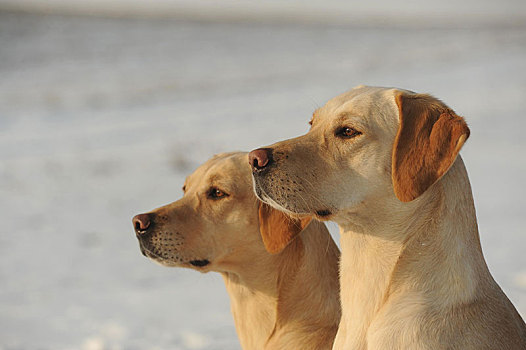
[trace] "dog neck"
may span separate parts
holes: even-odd
[[[377,314],[381,312],[383,307],[399,295],[411,295],[417,305],[419,298],[434,300],[433,304],[441,307],[457,305],[474,299],[481,290],[481,286],[492,281],[482,255],[470,185],[462,160],[459,156],[447,174],[420,197],[410,203],[401,203],[396,198],[382,201],[385,205],[363,208],[348,214],[340,223],[342,256],[341,266],[342,328],[354,340],[338,334],[337,343],[346,344],[367,344],[367,331]]]
[[[251,261],[249,268],[222,274],[231,300],[231,307],[239,338],[243,349],[287,348],[296,349],[331,349],[340,318],[340,308],[338,290],[338,250],[324,225],[313,221],[296,239],[279,254],[271,255],[265,251],[255,255]]]

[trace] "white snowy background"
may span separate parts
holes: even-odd
[[[435,94],[467,119],[472,133],[462,152],[471,178],[483,248],[490,270],[524,317],[526,314],[526,3],[522,1],[417,1],[356,3],[340,1],[282,2],[179,0],[132,1],[0,0],[0,350],[65,349],[95,350],[112,349],[239,349],[221,276],[161,267],[141,256],[131,225],[132,216],[180,198],[183,178],[215,152],[250,149],[304,133],[312,111],[333,96],[359,84],[394,86]],[[336,225],[330,224],[331,231],[338,240]]]

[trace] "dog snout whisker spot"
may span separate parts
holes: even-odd
[[[152,222],[151,218],[149,214],[139,214],[135,216],[134,216],[132,220],[134,227],[135,231],[138,235],[142,235],[146,233],[147,233],[148,229],[152,227]]]

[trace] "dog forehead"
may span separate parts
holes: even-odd
[[[395,93],[400,90],[392,88],[364,86],[358,86],[329,100],[321,109],[317,111],[316,116],[323,120],[331,120],[336,117],[345,114],[366,118],[368,122],[377,119],[382,124],[389,121],[393,122],[398,120],[398,115],[395,97]]]
[[[233,152],[231,153],[223,153],[214,156],[196,169],[188,178],[188,182],[196,182],[208,184],[214,182],[220,182],[224,184],[230,182],[249,181],[251,172],[247,159],[247,152]]]

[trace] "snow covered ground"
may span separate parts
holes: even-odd
[[[367,25],[333,26],[328,23],[280,23],[254,22],[45,16],[0,12],[0,209],[2,232],[0,239],[0,349],[89,349],[239,349],[226,294],[220,276],[160,267],[141,256],[131,226],[131,216],[180,198],[183,178],[215,152],[245,150],[304,133],[312,111],[333,96],[359,84],[397,86],[437,95],[467,119],[472,133],[462,153],[472,180],[483,247],[491,271],[523,316],[526,316],[526,188],[524,184],[526,169],[526,26],[506,25],[451,27],[437,23],[417,28]],[[330,227],[338,239],[334,223]]]

